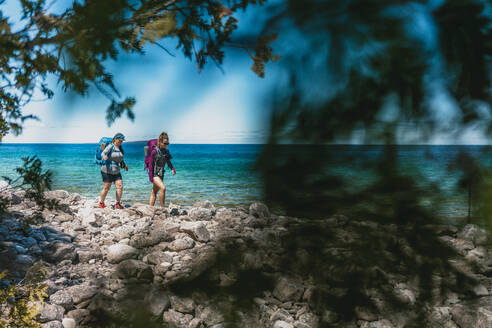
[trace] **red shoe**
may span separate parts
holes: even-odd
[[[120,203],[116,203],[115,205],[115,209],[124,209],[124,208]]]
[[[99,202],[99,207],[101,208],[105,208],[105,204],[103,202]]]

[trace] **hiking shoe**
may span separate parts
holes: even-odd
[[[103,202],[99,202],[99,207],[101,208],[105,208],[105,204]]]
[[[124,209],[124,208],[120,203],[116,203],[114,208],[117,209]]]

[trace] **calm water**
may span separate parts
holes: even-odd
[[[168,147],[174,158],[172,162],[178,174],[174,175],[166,168],[165,181],[167,189],[167,200],[179,204],[191,204],[199,200],[209,200],[218,205],[227,206],[243,204],[248,204],[261,198],[261,187],[259,177],[252,169],[256,156],[261,149],[261,145],[202,145],[179,144]],[[22,157],[36,154],[43,162],[43,168],[53,171],[53,189],[64,189],[70,192],[76,192],[89,197],[97,197],[102,187],[102,182],[99,165],[94,164],[95,144],[0,144],[0,176],[15,176],[14,169],[22,164]],[[146,143],[127,143],[123,145],[125,152],[125,161],[129,167],[129,172],[122,171],[124,187],[123,202],[148,202],[152,185],[148,179],[148,173],[143,169],[144,163],[144,155],[143,148]],[[114,185],[108,195],[109,200],[114,200]]]
[[[167,187],[167,200],[175,203],[189,205],[196,201],[208,199],[217,205],[224,206],[246,205],[261,198],[262,191],[261,181],[258,174],[252,170],[256,157],[261,150],[261,145],[186,145],[173,144],[169,148],[174,158],[173,163],[178,173],[173,177],[168,169],[165,176],[165,183]],[[102,186],[99,166],[94,163],[95,144],[0,144],[0,176],[14,176],[14,168],[22,164],[21,157],[37,154],[42,161],[45,169],[53,171],[54,189],[63,189],[96,198]],[[466,193],[455,190],[459,175],[448,170],[448,165],[463,148],[484,164],[490,165],[490,156],[484,153],[485,147],[479,146],[399,146],[398,151],[398,159],[404,172],[414,174],[416,181],[424,186],[434,182],[441,188],[439,206],[443,207],[447,215],[456,216],[464,216],[467,210]],[[329,169],[332,173],[343,175],[351,184],[352,188],[358,188],[375,180],[373,171],[366,166],[367,162],[375,159],[383,152],[380,146],[326,146],[334,159]],[[124,184],[123,202],[147,202],[150,195],[151,185],[143,168],[144,155],[143,150],[144,143],[124,143],[126,162],[131,170],[122,173]],[[114,200],[114,186],[108,195],[110,200]],[[297,145],[295,151],[301,151],[303,146]],[[429,199],[429,206],[434,206],[433,202]]]

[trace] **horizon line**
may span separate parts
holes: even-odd
[[[464,143],[457,144],[445,143],[441,144],[425,143],[407,143],[395,144],[373,143],[315,143],[280,143],[277,145],[316,145],[339,146],[492,146],[492,144],[481,143],[471,144],[462,144]],[[214,143],[192,142],[177,142],[171,144],[176,145],[266,145],[269,143],[236,143],[222,142]],[[78,144],[83,145],[98,144],[98,142],[12,142],[8,141],[6,142],[0,141],[0,145],[3,144]],[[136,141],[125,141],[125,143],[143,143],[149,140],[138,140]]]

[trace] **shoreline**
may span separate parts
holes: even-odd
[[[439,278],[436,283],[447,292],[435,295],[428,307],[423,307],[419,302],[421,291],[411,266],[419,251],[404,238],[405,229],[366,220],[354,220],[340,214],[314,220],[274,215],[263,203],[253,203],[247,208],[229,209],[204,201],[185,208],[175,204],[165,208],[137,204],[124,210],[98,209],[96,201],[62,190],[46,192],[47,198],[59,200],[62,210],[42,212],[45,222],[24,230],[21,223],[33,213],[33,204],[14,191],[10,194],[11,203],[0,227],[0,262],[17,279],[23,279],[23,272],[38,260],[43,260],[48,274],[43,282],[48,287],[46,303],[37,318],[43,328],[88,327],[105,327],[102,320],[108,320],[122,327],[140,316],[136,309],[144,310],[147,327],[163,327],[167,325],[180,328],[223,327],[233,322],[238,327],[311,328],[328,326],[341,327],[400,327],[422,310],[431,324],[444,324],[448,327],[486,327],[492,323],[492,282],[492,251],[486,243],[486,232],[475,225],[467,225],[461,229],[447,225],[424,226],[430,237],[456,250],[453,265],[435,273]],[[368,275],[367,286],[357,292],[375,303],[374,307],[354,304],[353,318],[344,316],[342,301],[317,305],[321,297],[335,300],[349,298],[356,283],[350,276],[354,266],[363,274]],[[448,289],[458,271],[466,276],[466,285],[457,290]],[[406,307],[397,309],[392,307],[392,298],[385,298],[381,291],[389,292]],[[402,256],[396,258],[388,251],[391,245],[401,247]],[[371,261],[355,254],[370,250]],[[249,304],[246,311],[241,307],[239,301]],[[379,251],[374,241],[382,243]]]

